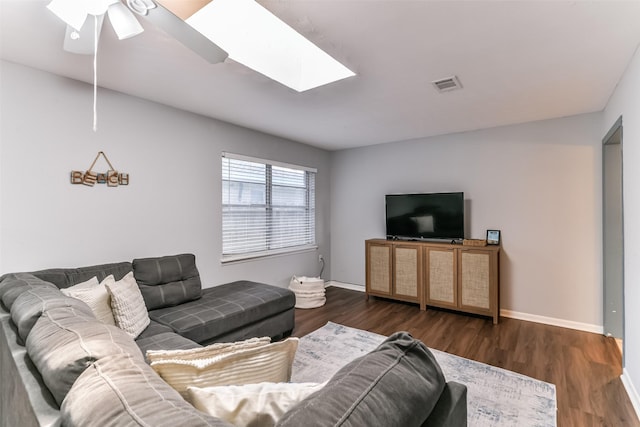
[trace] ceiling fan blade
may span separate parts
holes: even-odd
[[[113,28],[120,40],[126,39],[137,35],[143,32],[144,30],[134,15],[123,3],[118,2],[111,5],[108,9],[109,18]]]
[[[84,0],[84,6],[88,13],[95,16],[105,14],[110,6],[116,3],[120,3],[120,0]]]
[[[229,52],[230,58],[266,76],[300,92],[356,75],[355,73],[322,50],[254,0],[216,0],[210,2],[188,18],[185,22],[222,48]]]
[[[78,54],[90,55],[94,54],[95,48],[95,23],[94,19],[87,19],[85,23],[79,31],[76,31],[72,26],[67,26],[65,36],[63,48],[68,52]],[[99,39],[104,19],[104,15],[97,16],[98,22],[98,37]]]
[[[145,19],[164,31],[212,64],[223,62],[228,57],[228,53],[198,31],[193,28],[161,4],[153,4],[153,7],[149,7],[141,10],[132,9]],[[140,1],[135,4],[142,7],[144,2]]]
[[[46,7],[68,25],[79,31],[85,22],[88,14],[84,5],[82,4],[83,0],[52,0]]]

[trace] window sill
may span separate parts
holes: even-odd
[[[318,245],[308,245],[304,246],[300,246],[293,248],[287,248],[279,250],[275,250],[248,254],[244,254],[232,255],[224,257],[220,260],[222,265],[241,263],[265,259],[290,255],[314,251],[318,249]]]

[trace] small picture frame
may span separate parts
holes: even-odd
[[[500,230],[487,230],[486,240],[488,245],[499,245],[500,243]]]

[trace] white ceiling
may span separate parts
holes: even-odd
[[[119,42],[108,24],[103,29],[99,54],[98,82],[100,86],[330,150],[340,149],[579,114],[603,109],[640,41],[640,1],[518,1],[300,0],[257,0],[261,4],[355,72],[357,76],[299,94],[233,61],[212,65],[159,30],[144,22],[144,34]],[[45,7],[51,0],[0,0],[0,58],[91,83],[93,57],[70,54],[61,50],[65,25]],[[437,93],[430,81],[457,74],[465,89],[453,92]],[[86,106],[91,109],[91,90]]]

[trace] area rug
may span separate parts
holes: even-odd
[[[436,350],[430,349],[439,363],[447,381],[455,381],[467,385],[468,426],[473,427],[556,427],[556,390],[554,385],[513,372]],[[375,349],[386,337],[381,335],[329,322],[321,328],[301,338],[293,365],[292,382],[321,382],[330,378],[343,366],[352,360]]]

